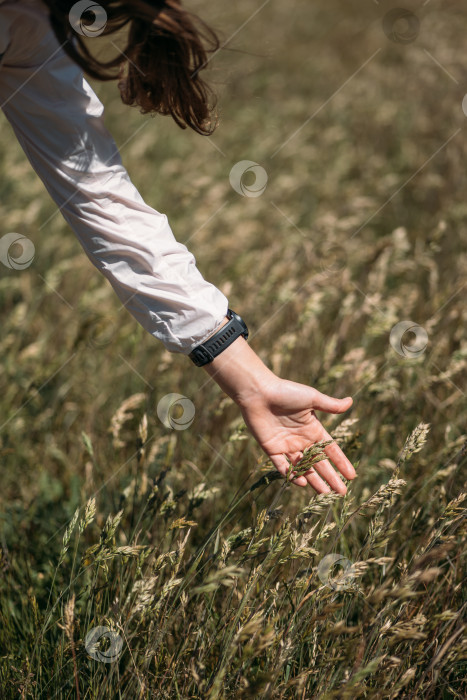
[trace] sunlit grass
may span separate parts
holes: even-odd
[[[221,124],[210,140],[181,130],[165,118],[149,119],[120,104],[114,85],[93,85],[106,104],[106,118],[134,182],[148,202],[168,215],[175,236],[193,252],[204,276],[222,289],[254,333],[250,344],[277,374],[339,397],[354,396],[353,410],[339,418],[319,415],[359,472],[346,496],[317,496],[282,479],[244,427],[237,406],[184,357],[169,354],[136,323],[90,263],[29,166],[4,119],[0,144],[2,234],[16,230],[33,240],[37,255],[28,270],[1,269],[1,460],[0,697],[173,698],[330,698],[463,697],[462,589],[465,542],[465,372],[466,186],[462,79],[466,71],[458,51],[465,35],[465,16],[457,9],[418,8],[422,30],[417,40],[406,46],[389,41],[380,28],[386,6],[334,1],[319,5],[271,2],[239,34],[234,45],[248,53],[221,52],[211,71],[220,92]],[[240,197],[229,184],[229,170],[242,158],[261,163],[268,175],[267,189],[259,198]],[[166,429],[156,413],[159,400],[172,391],[188,397],[195,405],[195,420],[187,430]],[[398,354],[388,342],[392,327],[407,319],[427,329],[427,350],[413,360]],[[246,1],[221,11],[202,2],[199,11],[229,35],[253,12]],[[85,645],[88,632],[102,625],[120,645],[101,639],[96,651],[119,651],[110,663],[93,659]],[[323,582],[323,560],[334,553],[343,557]],[[425,51],[436,57],[460,83],[453,82]],[[317,114],[272,158],[274,152],[318,110]],[[380,49],[374,57],[347,85],[343,83]]]

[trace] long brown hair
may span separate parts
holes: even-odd
[[[182,129],[188,127],[205,136],[213,132],[217,125],[217,116],[214,120],[215,95],[199,74],[209,61],[208,55],[219,49],[219,40],[215,32],[201,19],[181,6],[181,0],[99,0],[99,2],[79,3],[68,0],[44,0],[50,11],[50,21],[57,38],[69,56],[90,76],[99,80],[119,79],[118,86],[124,104],[139,106],[142,113],[158,113],[171,116]],[[106,61],[98,60],[90,51],[84,36],[91,36],[92,24],[99,27],[99,34],[106,35],[128,27],[127,44],[116,57]],[[85,5],[90,6],[82,12],[79,27],[71,18]],[[100,13],[100,25],[96,24]]]

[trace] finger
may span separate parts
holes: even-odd
[[[281,455],[270,455],[270,459],[278,471],[286,478],[289,467],[289,464],[285,456]],[[294,479],[291,479],[291,483],[298,486],[304,487],[308,485],[307,479],[303,476],[300,476]]]
[[[340,494],[345,495],[347,491],[346,485],[344,483],[340,478],[333,468],[331,464],[328,460],[322,460],[322,461],[315,463],[314,467],[319,474],[329,485],[334,491]]]
[[[324,448],[324,452],[332,461],[341,474],[347,479],[351,480],[356,477],[356,472],[353,466],[340,447],[334,442]],[[327,434],[326,440],[331,439],[331,435]]]
[[[307,483],[311,485],[318,493],[330,493],[331,491],[329,486],[319,475],[313,468],[310,469],[299,478],[305,478]],[[303,452],[298,452],[290,453],[286,456],[288,456],[294,467],[303,457]]]
[[[314,391],[312,403],[314,409],[331,413],[342,413],[348,410],[352,406],[353,402],[352,398],[348,397],[341,399],[334,398],[322,393],[315,389]]]
[[[306,472],[305,477],[308,483],[319,493],[330,493],[331,490],[328,484],[318,475],[314,469],[309,470],[311,471]]]

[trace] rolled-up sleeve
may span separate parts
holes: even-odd
[[[92,264],[107,278],[121,301],[146,331],[162,342],[168,351],[187,354],[221,326],[228,309],[228,300],[220,290],[203,278],[190,251],[174,237],[166,216],[147,204],[132,183],[122,163],[118,148],[103,123],[103,106],[83,76],[81,69],[73,63],[59,45],[50,27],[45,6],[37,0],[1,3],[0,10],[4,55],[0,67],[0,105],[29,160],[75,234]]]

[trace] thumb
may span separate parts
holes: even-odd
[[[342,413],[348,410],[353,405],[353,400],[350,396],[343,399],[334,398],[322,393],[315,389],[313,389],[312,400],[312,405],[314,409],[336,414]]]

